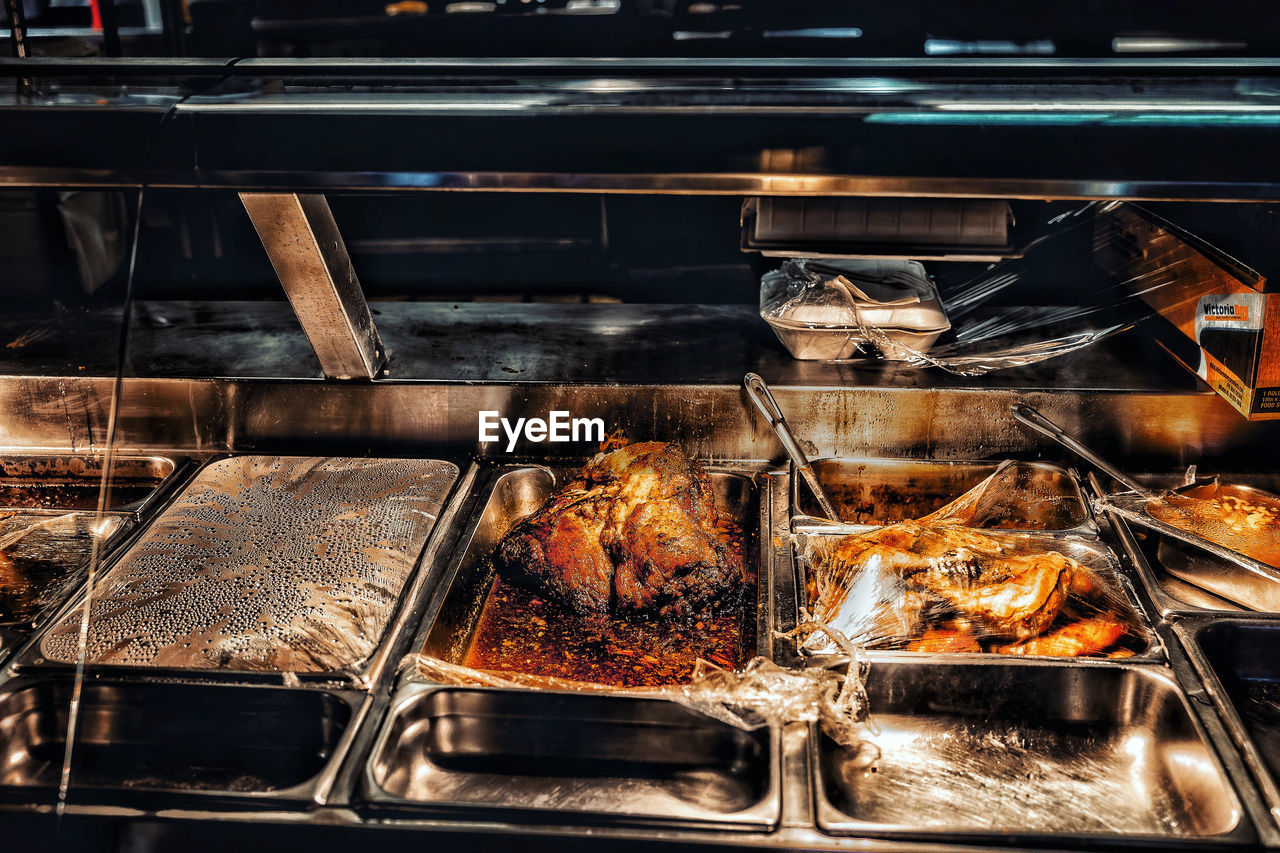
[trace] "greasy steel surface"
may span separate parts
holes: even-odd
[[[1105,542],[1062,534],[1011,534],[1017,541],[1017,553],[1057,552],[1075,561],[1088,570],[1108,588],[1105,603],[1113,613],[1130,626],[1129,631],[1113,646],[1136,652],[1129,660],[1163,661],[1162,647],[1156,634],[1151,631],[1140,603],[1120,572],[1118,557]],[[798,537],[793,553],[799,605],[805,603],[805,580],[813,562],[807,549],[831,547],[839,541],[840,535],[810,534]],[[904,628],[901,632],[877,638],[871,647],[894,648],[893,654],[914,658],[944,661],[951,656],[895,649],[911,639]],[[797,624],[799,617],[798,609],[792,610],[783,603],[777,614],[779,630],[789,630]],[[814,663],[821,664],[829,660],[823,653],[809,657]],[[982,652],[982,657],[1009,658],[994,652]],[[793,644],[796,656],[809,654]],[[1039,659],[1048,662],[1064,659],[1045,656]],[[873,620],[876,627],[886,623],[881,620]]]
[[[1120,540],[1159,610],[1164,614],[1205,611],[1237,612],[1254,610],[1269,612],[1280,609],[1272,605],[1280,599],[1280,571],[1253,570],[1159,531],[1145,529],[1111,512],[1111,518]],[[1224,477],[1243,489],[1258,488],[1274,493],[1280,488],[1280,477],[1272,473],[1230,473]],[[1182,474],[1138,474],[1139,481],[1158,489],[1178,488],[1185,481]],[[1097,495],[1115,489],[1115,483],[1104,483],[1096,475],[1090,475],[1090,489]]]
[[[457,560],[457,567],[441,582],[438,608],[421,650],[428,655],[471,666],[612,683],[636,684],[671,683],[686,680],[697,657],[722,657],[733,667],[753,656],[761,639],[757,632],[757,603],[764,599],[767,580],[758,578],[757,593],[749,595],[741,609],[697,625],[677,625],[673,620],[608,618],[603,624],[565,612],[557,604],[507,588],[491,559],[494,549],[514,524],[537,509],[574,469],[542,466],[496,469],[490,493],[474,519],[471,533]],[[718,511],[740,526],[743,558],[758,577],[759,564],[757,487],[750,476],[712,469],[708,473]],[[659,647],[669,644],[683,671],[676,675]],[[540,623],[568,621],[569,642],[560,642],[561,629]],[[503,617],[506,609],[533,601],[537,606]],[[516,649],[506,654],[497,646],[509,638]],[[628,658],[621,670],[615,665],[619,647]],[[494,635],[495,626],[516,632],[510,638]]]
[[[98,801],[128,798],[147,803],[160,791],[170,797],[227,797],[304,802],[313,797],[317,778],[336,755],[353,716],[356,699],[349,694],[261,687],[90,682],[83,689],[70,780],[69,799]],[[73,690],[70,680],[14,680],[0,690],[0,749],[6,758],[0,771],[0,799],[32,798],[51,803],[56,795],[67,734],[67,711]]]
[[[97,508],[102,479],[104,456],[88,454],[56,454],[8,453],[0,455],[0,509],[13,507],[92,510]],[[108,509],[138,510],[148,503],[147,499],[172,475],[178,466],[174,459],[163,456],[142,456],[114,455],[112,459],[111,486]]]
[[[240,197],[327,378],[369,378],[377,376],[386,361],[386,353],[337,224],[323,194],[240,193]]]
[[[1188,651],[1244,760],[1254,777],[1270,811],[1272,820],[1280,827],[1280,621],[1223,617],[1212,620],[1196,618],[1177,624],[1176,633]]]
[[[398,693],[366,770],[366,789],[377,806],[427,809],[439,813],[481,807],[503,809],[510,815],[539,820],[561,813],[595,821],[641,820],[671,827],[704,825],[766,829],[778,819],[778,765],[776,738],[768,728],[747,732],[709,718],[674,703],[651,699],[408,685]]]
[[[1059,663],[913,661],[876,656],[867,685],[874,724],[880,731],[866,735],[882,752],[873,774],[825,737],[815,737],[819,826],[830,831],[1018,838],[1050,835],[1063,843],[1095,837],[1225,837],[1238,828],[1242,812],[1228,780],[1173,679],[1157,669],[1124,665],[1086,665]]]
[[[103,554],[116,538],[134,525],[131,516],[109,513],[98,520],[93,513],[73,512],[62,514],[0,512],[0,542],[9,542],[0,552],[0,628],[31,627],[60,603],[84,580],[96,541]]]
[[[965,493],[995,471],[999,462],[955,462],[882,458],[824,459],[813,461],[815,473],[837,506],[845,530],[854,531],[923,517]],[[1014,475],[1022,500],[976,520],[974,527],[1015,531],[1069,531],[1084,535],[1096,535],[1078,483],[1066,470],[1046,463],[1020,462]],[[798,533],[832,531],[832,526],[823,524],[813,499],[793,478],[793,505],[792,530]]]
[[[87,663],[149,667],[358,675],[378,645],[459,470],[451,463],[431,460],[282,457],[234,457],[207,465],[129,550],[101,579],[93,592],[87,644]],[[80,607],[75,607],[41,639],[40,652],[51,662],[68,664],[76,662],[80,643]]]

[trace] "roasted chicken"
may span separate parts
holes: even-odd
[[[820,571],[810,572],[808,594],[816,618],[867,642],[905,638],[908,650],[929,652],[990,650],[1002,653],[1070,656],[1097,653],[1115,644],[1130,630],[1127,622],[1110,612],[1104,601],[1108,593],[1096,576],[1074,560],[1056,551],[1018,552],[1016,538],[993,536],[957,525],[904,522],[844,538],[820,559]],[[1072,600],[1098,615],[1081,619],[1067,603]]]
[[[650,441],[595,456],[574,478],[505,536],[497,550],[498,567],[508,576],[556,599],[580,614],[626,614],[695,615],[717,611],[745,586],[744,563],[721,528],[707,474],[676,446]]]

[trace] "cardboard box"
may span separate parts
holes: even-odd
[[[1124,202],[1100,212],[1095,229],[1095,259],[1132,294],[1137,295],[1173,326],[1156,332],[1160,344],[1250,420],[1280,419],[1280,293],[1268,292],[1268,280],[1245,264],[1144,209]]]

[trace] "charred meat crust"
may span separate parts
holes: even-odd
[[[742,559],[721,530],[706,472],[674,445],[650,441],[594,457],[577,476],[507,534],[498,547],[497,564],[512,579],[543,592],[580,614],[648,614],[694,616],[719,610],[735,600],[745,581]]]

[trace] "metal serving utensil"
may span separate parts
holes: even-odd
[[[797,443],[780,408],[763,379],[757,374],[747,373],[744,378],[744,386],[748,395],[772,427],[788,455],[815,496],[824,515],[833,522],[840,522],[840,518],[834,506],[822,487],[806,455]]]
[[[1018,421],[1057,442],[1091,463],[1099,469],[1129,489],[1141,495],[1151,498],[1158,497],[1150,489],[1132,478],[1118,467],[1085,446],[1031,406],[1021,403],[1015,403],[1010,406],[1012,414]]]

